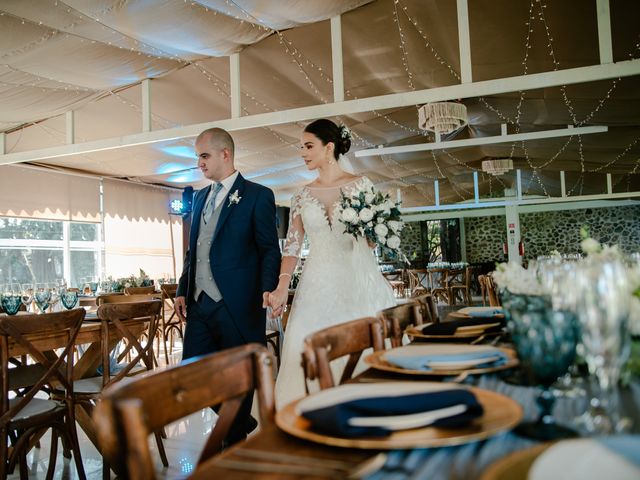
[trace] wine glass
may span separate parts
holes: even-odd
[[[573,312],[554,310],[550,296],[514,294],[506,290],[503,294],[503,304],[508,329],[511,334],[521,365],[525,381],[530,385],[540,387],[541,391],[536,401],[540,414],[535,422],[523,422],[515,429],[516,433],[526,437],[545,441],[578,436],[572,429],[556,424],[552,414],[552,408],[556,398],[550,387],[563,375],[574,362],[579,335],[576,316]]]
[[[580,265],[576,286],[578,292],[577,311],[581,326],[585,357],[590,374],[595,377],[600,394],[591,399],[589,408],[577,421],[588,433],[607,434],[627,429],[630,425],[630,419],[622,418],[619,411],[617,386],[621,370],[630,352],[630,337],[628,326],[632,288],[625,265],[617,259],[596,259],[587,260]]]
[[[21,285],[21,302],[26,306],[27,311],[31,311],[30,309],[32,305],[34,298],[34,285],[30,283],[26,283]]]
[[[35,288],[34,297],[35,302],[41,313],[45,313],[49,307],[51,298],[51,292],[45,283],[38,283]]]
[[[61,290],[60,295],[60,299],[62,304],[67,310],[71,310],[77,305],[78,301],[78,292],[74,290],[70,291],[66,289]]]
[[[15,315],[19,311],[22,301],[21,302],[20,288],[19,284],[7,284],[2,286],[2,290],[0,290],[0,303],[4,311],[9,315]]]

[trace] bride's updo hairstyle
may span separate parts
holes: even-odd
[[[323,145],[327,145],[330,142],[334,143],[335,149],[334,147],[333,155],[337,161],[341,154],[345,154],[349,151],[351,144],[351,132],[345,125],[337,126],[333,121],[326,119],[318,119],[309,124],[305,127],[304,131],[312,134],[322,141]]]

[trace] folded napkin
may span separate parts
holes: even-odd
[[[489,333],[503,330],[504,318],[486,317],[482,317],[480,318],[474,318],[448,321],[437,323],[431,323],[424,326],[421,330],[424,335],[455,335],[458,328],[462,327],[479,326],[495,323],[499,323],[498,325],[487,328],[484,332]]]
[[[342,385],[319,393],[335,394],[335,400],[302,406],[299,413],[311,422],[311,428],[315,431],[334,436],[349,437],[358,437],[367,436],[376,437],[385,436],[408,425],[410,429],[429,425],[451,428],[462,426],[483,414],[483,409],[473,393],[463,388],[444,384],[440,384],[434,388],[413,391],[400,388],[403,383],[394,382],[386,384],[377,384],[373,389],[371,384]],[[344,388],[357,390],[355,395],[340,396],[340,389]],[[380,390],[380,385],[387,385],[384,392]],[[423,417],[423,421],[415,422],[418,417]]]
[[[408,345],[406,346],[392,349],[384,353],[383,358],[391,364],[404,369],[430,371],[436,369],[440,362],[452,365],[440,367],[453,370],[475,368],[484,368],[502,365],[508,360],[508,356],[502,351],[494,347],[486,346],[462,345]]]
[[[464,314],[474,317],[492,317],[504,314],[502,307],[464,307],[456,312]]]
[[[612,451],[621,456],[638,467],[640,467],[640,435],[619,435],[617,436],[610,436],[599,439],[600,443]]]

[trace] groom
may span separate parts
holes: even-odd
[[[276,209],[273,192],[267,188],[244,179],[234,168],[234,142],[228,132],[219,128],[212,128],[202,132],[197,138],[195,146],[199,167],[205,177],[212,181],[211,185],[197,192],[194,199],[189,245],[175,300],[175,309],[181,319],[187,319],[183,345],[183,360],[254,342],[265,344],[265,312],[262,306],[263,292],[268,292],[276,288],[281,258],[276,227]],[[243,439],[257,424],[250,414],[253,395],[248,395],[242,406],[226,440],[228,446]]]

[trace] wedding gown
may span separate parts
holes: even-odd
[[[361,177],[341,186],[331,187],[316,187],[306,186],[296,193],[292,199],[289,228],[283,252],[283,256],[299,256],[306,232],[309,243],[309,250],[296,291],[285,333],[281,364],[276,381],[276,403],[279,408],[305,395],[304,374],[301,365],[301,356],[304,338],[315,331],[362,317],[373,316],[380,310],[396,304],[392,289],[379,271],[374,254],[364,238],[355,239],[352,235],[344,233],[344,225],[338,220],[341,190],[347,193],[352,189],[362,186],[368,187],[373,184],[367,177]],[[336,370],[341,371],[341,366],[337,366]]]

